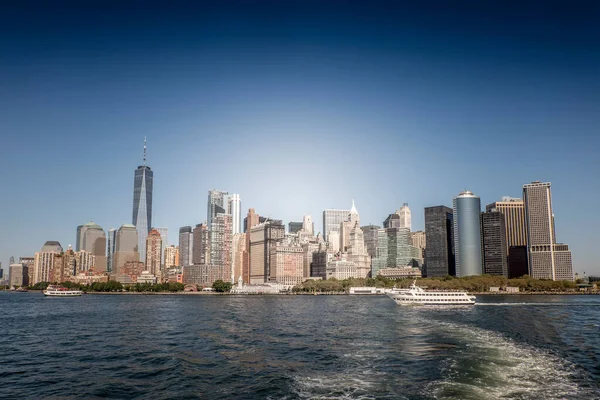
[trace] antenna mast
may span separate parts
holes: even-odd
[[[144,137],[144,141],[143,158],[143,166],[146,166],[146,147],[147,149],[146,142],[146,136]]]

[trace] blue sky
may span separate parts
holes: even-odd
[[[558,239],[572,246],[575,271],[600,274],[596,251],[600,218],[594,211],[600,194],[598,150],[600,146],[600,28],[595,24],[600,8],[594,2],[545,3],[465,2],[458,6],[436,1],[421,7],[408,3],[296,2],[143,3],[104,3],[94,6],[75,3],[27,4],[0,9],[0,223],[0,260],[6,268],[10,256],[30,256],[48,239],[74,245],[76,226],[92,219],[106,229],[131,222],[134,170],[141,162],[144,135],[148,137],[148,162],[154,171],[154,225],[169,227],[169,241],[176,244],[177,228],[205,221],[207,190],[215,188],[241,194],[242,206],[287,222],[311,213],[319,231],[323,208],[349,208],[354,197],[362,222],[379,224],[405,201],[412,207],[414,229],[423,228],[423,207],[450,203],[465,187],[481,196],[483,206],[506,195],[520,197],[522,185],[533,180],[552,181]]]

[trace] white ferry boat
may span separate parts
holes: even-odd
[[[396,289],[386,294],[395,301],[399,305],[471,305],[475,304],[475,296],[469,295],[465,292],[426,291],[422,288],[417,286],[415,280],[409,289]]]
[[[72,290],[59,286],[53,285],[49,285],[46,290],[42,291],[45,296],[58,297],[67,297],[80,296],[84,293],[79,290]]]

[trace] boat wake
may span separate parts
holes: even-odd
[[[519,343],[493,332],[467,325],[435,321],[442,331],[459,339],[461,344],[457,351],[450,357],[442,362],[441,372],[443,378],[427,385],[423,394],[438,399],[532,399],[597,398],[600,394],[589,385],[589,379],[584,372],[571,363],[541,350]]]

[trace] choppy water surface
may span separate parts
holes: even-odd
[[[385,296],[110,296],[86,295],[80,298],[45,298],[39,293],[0,293],[0,398],[134,398],[155,399],[178,398],[243,399],[579,399],[600,398],[600,296],[480,296],[482,303],[472,307],[438,308],[401,308]]]

